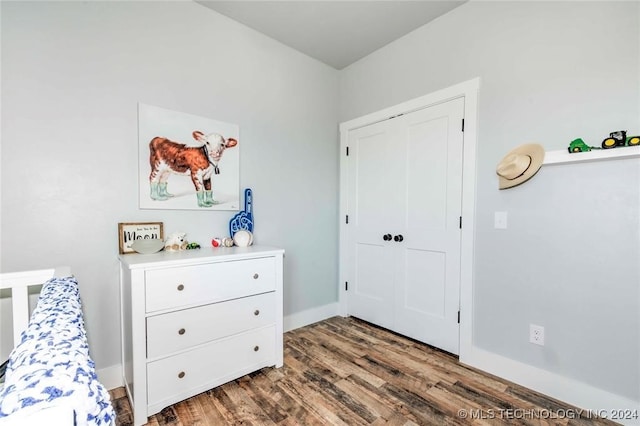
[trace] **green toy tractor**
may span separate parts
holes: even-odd
[[[609,137],[603,140],[602,145],[602,149],[608,149],[615,148],[621,146],[635,146],[640,145],[640,136],[634,136],[626,137],[626,131],[611,132]]]
[[[593,149],[601,149],[596,147],[592,147],[588,145],[580,138],[573,140],[570,144],[568,148],[569,153],[586,152],[590,151]]]

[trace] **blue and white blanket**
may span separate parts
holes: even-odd
[[[4,387],[0,391],[0,425],[5,420],[9,421],[14,417],[21,417],[28,413],[59,406],[67,407],[72,410],[76,425],[104,425],[115,424],[115,414],[107,391],[97,378],[94,363],[90,356],[82,312],[78,284],[74,277],[53,278],[43,285],[37,305],[32,314],[27,330],[23,332],[21,341],[11,352],[7,368]]]

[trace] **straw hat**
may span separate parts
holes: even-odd
[[[507,189],[523,183],[535,175],[542,165],[545,152],[543,147],[538,144],[526,144],[518,147],[509,152],[500,162],[496,168],[496,172],[499,178],[499,189]]]

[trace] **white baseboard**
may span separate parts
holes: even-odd
[[[293,330],[334,316],[339,315],[339,304],[337,303],[332,303],[285,316],[283,324],[285,332]]]
[[[520,362],[474,347],[460,362],[518,384],[551,397],[586,410],[591,410],[595,415],[606,416],[610,419],[615,410],[630,410],[640,414],[640,401],[634,401],[623,396],[617,395],[585,383]],[[640,419],[615,419],[614,421],[627,425],[640,425]]]
[[[121,364],[117,364],[112,366],[97,370],[96,371],[99,380],[107,390],[111,390],[119,387],[124,386],[122,375],[122,368]]]

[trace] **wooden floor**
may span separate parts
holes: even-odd
[[[384,425],[500,425],[504,424],[537,425],[612,425],[616,423],[599,419],[566,404],[506,381],[459,364],[456,357],[353,318],[334,318],[285,333],[284,368],[267,368],[166,408],[149,419],[149,425]],[[132,424],[131,409],[123,387],[110,391],[119,426]]]

